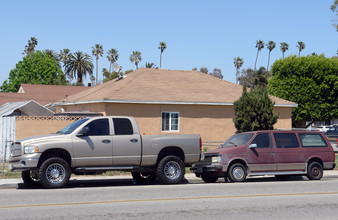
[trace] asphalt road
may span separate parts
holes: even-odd
[[[221,181],[213,184],[205,184],[198,179],[187,180],[184,184],[174,185],[134,185],[130,178],[94,180],[74,180],[64,189],[29,189],[20,184],[18,189],[0,189],[0,219],[115,219],[226,219],[320,219],[338,219],[338,179],[335,175],[331,177],[325,177],[320,181],[310,181],[305,178],[294,178],[290,181],[278,182],[273,177],[249,179],[246,183],[225,183]]]

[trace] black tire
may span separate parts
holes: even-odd
[[[22,179],[25,185],[29,187],[37,187],[41,186],[41,183],[40,185],[39,180],[37,176],[37,172],[35,171],[23,171],[22,174]]]
[[[218,179],[220,177],[214,176],[202,175],[201,177],[204,182],[207,183],[215,183]]]
[[[320,180],[322,178],[323,174],[323,169],[322,165],[318,162],[312,162],[308,165],[307,170],[307,176],[309,180]]]
[[[61,158],[55,157],[51,157],[53,158],[46,159],[41,165],[39,169],[38,175],[41,185],[45,187],[46,188],[59,188],[65,186],[68,182],[71,174],[70,169],[70,168],[67,162]]]
[[[288,175],[275,175],[276,180],[281,181],[286,181],[291,177]]]
[[[181,159],[176,156],[167,156],[162,159],[161,159],[159,163],[156,171],[156,175],[158,179],[159,182],[165,184],[175,184],[179,183],[183,180],[185,172],[185,166]]]
[[[136,183],[141,185],[150,184],[154,183],[156,180],[156,173],[148,172],[132,172],[132,175],[133,179]]]
[[[246,167],[242,164],[240,163],[236,163],[232,165],[231,165],[228,171],[228,177],[231,182],[244,182],[246,179],[247,175],[247,171]]]

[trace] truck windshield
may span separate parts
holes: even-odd
[[[59,134],[69,134],[71,133],[77,128],[89,119],[87,118],[83,118],[85,119],[81,119],[76,121],[69,125],[57,132]]]
[[[238,146],[244,145],[247,144],[253,135],[253,133],[246,133],[244,134],[237,134],[232,136],[226,141],[224,143],[221,147]]]

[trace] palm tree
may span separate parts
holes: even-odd
[[[66,49],[60,50],[59,56],[59,60],[63,63],[64,71],[65,73],[66,71],[65,65],[66,67],[66,65],[72,57],[72,54],[70,53],[70,49],[64,48]]]
[[[283,60],[284,58],[284,54],[289,48],[289,44],[285,42],[281,42],[283,43],[280,43],[280,51],[281,49],[283,56]]]
[[[25,49],[23,53],[21,54],[26,54],[26,58],[27,57],[33,53],[35,48],[38,43],[38,42],[37,38],[33,37],[32,36],[28,42],[28,45],[25,46]]]
[[[154,63],[146,62],[145,64],[145,68],[156,69],[157,69],[156,65]]]
[[[301,41],[298,41],[298,45],[295,47],[298,47],[299,51],[299,55],[300,57],[300,53],[304,48],[305,50],[305,43]]]
[[[234,58],[234,64],[236,68],[236,84],[238,84],[239,73],[239,69],[241,68],[244,63],[243,59],[239,57],[235,57],[237,58]]]
[[[46,49],[42,52],[44,52],[44,54],[48,55],[55,60],[58,64],[60,67],[59,62],[60,62],[59,55],[54,50]]]
[[[264,48],[264,42],[261,40],[257,40],[256,42],[256,46],[254,46],[258,49],[257,52],[255,64],[254,70],[256,70],[256,65],[258,57],[258,55],[260,51],[260,50]]]
[[[129,58],[132,63],[134,62],[136,66],[136,69],[138,69],[138,64],[142,59],[141,52],[137,51],[133,51]]]
[[[276,47],[276,43],[273,41],[269,41],[267,45],[266,43],[267,48],[269,51],[268,59],[267,72],[269,69],[270,55],[271,51]]]
[[[117,62],[117,61],[119,57],[118,50],[117,50],[113,48],[111,49],[106,53],[108,54],[107,59],[108,59],[110,63],[109,72],[111,72],[111,68],[113,63],[116,62]]]
[[[158,50],[159,48],[161,52],[160,55],[160,68],[161,70],[162,58],[162,54],[167,47],[166,43],[164,42],[160,42],[159,45]]]
[[[71,75],[71,77],[77,77],[77,82],[78,84],[82,84],[83,82],[83,77],[85,77],[87,73],[90,75],[94,74],[93,73],[93,67],[92,58],[87,54],[79,51],[72,54],[72,57],[66,65],[66,73],[67,75]]]
[[[96,81],[96,85],[97,85],[98,75],[98,60],[100,55],[102,58],[103,52],[104,51],[102,45],[98,44],[95,44],[95,47],[92,47],[92,55],[96,57],[96,79],[95,77]]]

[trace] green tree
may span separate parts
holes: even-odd
[[[272,50],[276,47],[276,43],[273,41],[269,41],[267,45],[266,43],[267,48],[269,51],[268,60],[267,71],[269,71],[270,58],[270,54]]]
[[[28,45],[25,46],[25,49],[23,53],[21,54],[26,54],[26,57],[30,56],[34,51],[35,48],[38,43],[38,41],[35,37],[31,37],[29,41],[28,40]]]
[[[117,62],[117,61],[119,57],[118,50],[117,50],[113,48],[111,49],[106,53],[108,54],[107,58],[110,63],[109,70],[110,73],[111,71],[111,70],[113,63]]]
[[[318,56],[302,56],[304,57],[289,56],[283,60],[279,59],[273,65],[271,69],[272,76],[269,80],[268,88],[271,94],[284,99],[297,103],[299,107],[293,108],[292,113],[293,127],[307,127],[306,122],[321,121],[331,120],[338,118],[338,59],[324,57],[324,55],[320,55]]]
[[[284,54],[289,48],[289,44],[285,42],[281,42],[283,43],[280,43],[280,51],[281,49],[283,56],[283,60],[284,58]]]
[[[21,84],[26,83],[32,84],[55,85],[63,85],[67,84],[65,77],[65,75],[60,68],[55,60],[54,60],[48,55],[38,50],[32,53],[27,57],[23,57],[23,60],[18,62],[15,68],[10,71],[8,80],[5,80],[0,89],[3,92],[17,92]]]
[[[160,53],[160,68],[161,70],[162,60],[162,54],[167,47],[166,43],[164,42],[160,42],[158,48],[161,52]]]
[[[137,51],[133,51],[129,58],[132,63],[135,63],[136,69],[138,69],[138,65],[141,60],[142,62],[142,56],[141,52]]]
[[[77,82],[78,86],[83,84],[83,79],[87,74],[87,73],[91,76],[93,73],[93,67],[92,58],[87,54],[79,51],[72,54],[72,57],[66,65],[66,74],[71,76],[73,78],[77,77]]]
[[[119,74],[115,72],[111,72],[104,68],[103,68],[102,72],[104,77],[103,82],[106,82],[119,77]]]
[[[239,57],[235,57],[237,58],[234,58],[234,64],[236,68],[236,84],[238,84],[239,73],[239,69],[241,68],[244,63],[243,59]]]
[[[304,49],[305,49],[305,43],[301,41],[298,41],[298,45],[295,47],[298,47],[299,51],[299,55],[297,56],[300,56],[300,52]]]
[[[70,53],[70,49],[64,48],[66,49],[60,50],[59,56],[59,60],[63,63],[64,71],[65,72],[66,72],[66,68],[65,67],[72,57],[72,54]]]
[[[215,68],[214,68],[213,72],[209,74],[220,79],[223,79],[223,77],[221,69]]]
[[[257,40],[256,42],[256,46],[255,46],[257,49],[257,53],[256,57],[254,70],[256,70],[256,64],[258,59],[258,55],[262,48],[263,50],[264,46],[264,42],[261,40]]]
[[[263,87],[264,88],[266,87],[268,83],[268,79],[270,76],[269,72],[263,67],[260,67],[257,72],[251,69],[252,68],[245,69],[242,71],[242,75],[239,77],[239,81],[240,85],[242,85],[251,88]]]
[[[242,95],[238,100],[234,102],[235,117],[233,119],[236,128],[238,133],[249,131],[266,130],[273,130],[273,125],[277,122],[278,114],[275,114],[273,109],[274,107],[274,102],[269,98],[267,90],[259,87],[252,89],[248,92],[246,87],[244,85]]]
[[[52,58],[59,64],[60,60],[59,55],[54,50],[46,49],[42,51],[44,52],[42,53],[46,53],[45,54],[50,56]]]
[[[102,45],[98,44],[95,44],[94,48],[93,46],[92,49],[92,55],[96,57],[96,84],[97,86],[98,78],[98,62],[100,55],[102,58],[104,51]]]

